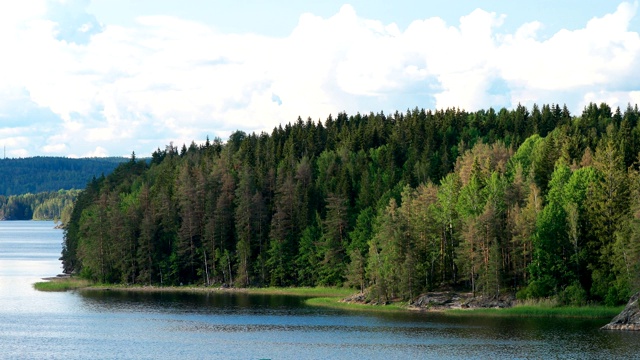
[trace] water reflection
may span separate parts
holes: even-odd
[[[36,292],[30,285],[41,277],[54,275],[60,271],[59,257],[62,232],[54,229],[52,223],[0,223],[0,358],[62,358],[66,359],[107,358],[147,359],[222,358],[253,359],[262,358],[285,359],[318,358],[345,359],[362,358],[391,359],[438,358],[634,358],[640,351],[640,334],[598,331],[607,320],[542,319],[447,316],[436,313],[357,313],[306,306],[302,297],[242,294],[238,293],[198,293],[95,291],[52,293]]]
[[[79,292],[86,308],[95,311],[145,311],[179,313],[242,313],[246,314],[269,313],[284,315],[309,311],[313,309],[303,305],[305,299],[300,297],[281,296],[254,295],[239,293],[198,293],[166,291],[162,292],[107,290],[86,290]]]
[[[152,312],[164,315],[164,331],[179,333],[207,334],[229,339],[259,334],[262,341],[279,342],[287,338],[289,344],[314,343],[355,346],[384,346],[386,350],[398,347],[436,351],[440,354],[451,352],[452,356],[475,354],[500,354],[513,356],[522,352],[528,354],[566,355],[571,357],[582,352],[590,354],[627,354],[629,349],[621,350],[624,343],[637,340],[639,336],[626,337],[602,332],[597,329],[607,320],[548,319],[544,318],[510,318],[451,316],[429,313],[374,313],[358,314],[307,307],[301,297],[256,295],[232,293],[143,293],[112,291],[88,291],[82,293],[84,306],[93,311],[122,313],[127,312]]]

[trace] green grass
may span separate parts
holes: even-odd
[[[405,307],[399,304],[379,305],[362,304],[341,302],[339,298],[333,297],[315,297],[306,300],[305,303],[310,306],[314,306],[348,310],[359,311],[388,312],[408,311]]]
[[[261,295],[283,295],[309,297],[345,297],[353,294],[355,290],[351,289],[327,287],[291,287],[279,288],[275,287],[257,288],[227,288],[209,287],[193,285],[179,286],[166,286],[162,287],[156,286],[116,284],[94,284],[88,288],[94,290],[103,290],[105,289],[123,291],[164,292],[232,292]]]
[[[290,287],[286,288],[268,287],[266,288],[249,288],[242,290],[248,293],[253,294],[282,295],[289,295],[309,297],[337,298],[336,297],[342,298],[353,294],[356,290],[344,288],[322,287]]]
[[[578,318],[611,318],[619,314],[624,307],[588,306],[558,306],[552,307],[537,305],[519,305],[511,308],[499,309],[470,309],[472,310],[458,309],[446,310],[444,314],[455,315],[470,315],[474,316],[478,315],[489,316],[528,317],[555,317]]]
[[[54,279],[49,281],[39,282],[34,283],[33,286],[36,290],[43,291],[53,292],[60,291],[65,291],[88,287],[91,283],[87,280],[75,278],[64,278],[62,279]]]

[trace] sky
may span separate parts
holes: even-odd
[[[527,0],[378,1],[226,0],[0,0],[0,144],[8,157],[51,156],[86,157],[146,155],[171,143],[177,146],[219,137],[225,141],[233,131],[270,132],[279,125],[296,121],[298,117],[320,121],[338,113],[402,112],[415,107],[429,109],[461,108],[467,111],[548,103],[565,104],[575,116],[588,104],[605,102],[613,107],[640,104],[640,19],[637,1]]]

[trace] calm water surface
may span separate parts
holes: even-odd
[[[53,229],[53,222],[0,222],[0,358],[15,359],[258,359],[342,359],[509,358],[638,358],[640,353],[640,333],[606,332],[597,329],[608,321],[448,317],[437,314],[365,314],[307,307],[300,298],[281,296],[252,296],[244,294],[159,294],[104,292],[80,292],[46,293],[34,291],[31,284],[42,278],[60,273],[62,231]]]

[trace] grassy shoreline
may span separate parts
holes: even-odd
[[[92,284],[85,279],[73,278],[48,278],[47,281],[37,282],[33,284],[34,289],[39,291],[50,292],[59,292],[79,289],[86,288]]]
[[[611,319],[620,313],[624,308],[624,306],[616,307],[598,306],[594,305],[584,306],[565,306],[551,307],[531,305],[517,305],[510,308],[495,309],[495,308],[457,309],[444,310],[447,315],[458,316],[472,315],[498,317],[502,316],[507,317],[535,317],[580,318],[594,319],[603,318]]]
[[[624,306],[615,307],[597,306],[554,306],[543,302],[536,304],[522,304],[507,308],[442,309],[436,310],[409,307],[406,303],[393,303],[386,305],[376,305],[357,303],[343,302],[342,299],[355,293],[352,289],[324,287],[301,287],[279,288],[275,287],[259,288],[226,288],[195,286],[171,286],[167,287],[134,285],[118,285],[92,284],[87,280],[72,277],[68,278],[53,278],[43,282],[37,282],[33,285],[36,290],[43,291],[66,291],[70,290],[97,291],[161,292],[243,293],[253,295],[282,295],[307,297],[305,305],[353,311],[394,312],[409,312],[438,313],[453,316],[525,317],[554,317],[577,318],[612,318],[621,312]]]
[[[402,304],[398,303],[394,303],[383,305],[376,305],[357,303],[346,302],[342,301],[342,298],[330,297],[313,297],[305,301],[305,304],[312,306],[323,307],[335,309],[340,309],[352,311],[390,312],[405,312],[409,311],[409,308]]]
[[[410,307],[403,303],[393,303],[386,305],[375,305],[343,302],[339,299],[328,297],[321,297],[317,298],[312,298],[305,301],[306,305],[357,311],[392,312],[408,312],[437,313],[452,316],[475,316],[498,317],[549,317],[560,318],[611,319],[620,313],[625,306],[611,307],[590,305],[588,306],[557,306],[551,307],[543,304],[537,305],[518,305],[508,308],[483,308],[461,309],[444,309],[430,310],[422,308]]]
[[[279,288],[275,287],[257,288],[229,288],[215,287],[193,286],[189,285],[185,286],[165,286],[133,285],[117,285],[95,284],[82,288],[82,290],[93,291],[107,290],[116,291],[145,292],[173,292],[177,293],[181,292],[202,293],[241,293],[253,295],[279,295],[309,297],[345,297],[354,293],[351,290],[338,288],[320,287],[313,288],[309,287],[301,287]]]
[[[210,287],[186,285],[187,286],[166,286],[144,285],[108,284],[98,284],[92,283],[87,280],[74,277],[67,277],[65,278],[48,278],[47,281],[37,282],[33,284],[35,289],[41,291],[64,291],[68,290],[99,291],[105,290],[118,291],[143,292],[205,292],[228,293],[245,293],[255,295],[280,295],[310,297],[345,297],[353,294],[353,290],[341,288],[323,287],[288,287],[280,288],[276,287],[256,288],[232,288]]]

